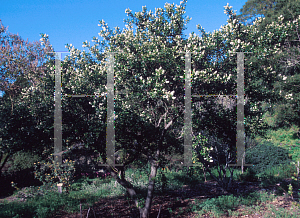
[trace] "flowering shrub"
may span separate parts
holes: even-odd
[[[205,147],[205,145],[208,141],[208,138],[203,135],[200,134],[202,133],[198,133],[198,134],[194,139],[195,141],[192,146],[193,146],[194,151],[193,154],[193,158],[192,156],[193,163],[202,164],[199,159],[198,155],[201,155],[204,159],[205,160],[212,162],[212,159],[209,154],[210,154],[210,151],[214,148],[210,147],[212,148]]]
[[[67,159],[62,162],[65,164],[60,165],[59,163],[55,163],[52,158],[49,158],[50,161],[44,161],[36,163],[34,163],[35,170],[34,173],[35,177],[45,184],[45,183],[52,184],[58,183],[63,183],[63,187],[65,187],[67,192],[68,192],[71,183],[73,182],[74,178],[75,169],[74,165],[74,161],[70,160]]]

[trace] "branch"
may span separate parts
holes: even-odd
[[[165,126],[165,130],[167,130],[172,124],[172,120]]]
[[[159,127],[159,126],[161,122],[163,117],[164,117],[164,113],[163,116],[162,114],[158,122],[158,124],[154,127]]]
[[[108,166],[110,167],[106,167],[109,172],[110,172],[112,177],[121,185],[125,188],[131,197],[134,201],[137,208],[139,208],[137,198],[136,193],[134,189],[133,185],[124,178],[120,179],[118,175],[113,171],[112,166]]]

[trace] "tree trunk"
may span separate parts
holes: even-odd
[[[156,163],[152,159],[151,164],[151,170],[149,178],[149,182],[147,196],[144,208],[140,209],[140,217],[143,218],[148,218],[149,216],[152,202],[154,189],[155,182],[155,178],[157,173],[157,169],[158,167]]]
[[[2,170],[8,160],[11,155],[9,154],[7,154],[3,161],[3,162],[0,163],[0,178],[2,174]],[[0,159],[1,162],[5,154],[1,154]]]
[[[121,178],[119,177],[117,172],[113,170],[114,169],[110,167],[106,168],[111,172],[112,177],[115,178],[118,183],[124,187],[127,191],[127,192],[134,201],[137,208],[139,208],[140,216],[142,218],[148,218],[150,213],[151,206],[153,197],[154,188],[158,165],[153,159],[150,159],[151,167],[151,172],[150,170],[148,189],[146,200],[144,208],[140,208],[139,204],[138,203],[136,191],[134,189],[133,185],[124,178],[124,172],[121,171]]]
[[[202,168],[204,175],[205,182],[207,182],[206,177],[206,172],[204,168],[204,165],[202,163]]]
[[[116,179],[117,182],[125,188],[127,192],[134,201],[137,208],[138,206],[137,195],[135,190],[134,189],[133,185],[124,178],[124,173],[121,173],[121,179],[118,175],[114,170],[110,170],[113,168],[109,167],[107,168],[110,172],[112,177]]]

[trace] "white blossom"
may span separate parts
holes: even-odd
[[[125,13],[129,14],[132,10],[131,11],[128,7],[125,11]]]

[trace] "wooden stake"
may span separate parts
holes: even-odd
[[[244,159],[242,159],[242,167],[241,165],[242,175],[244,171],[244,166],[243,165]]]
[[[85,218],[88,218],[89,213],[90,209],[90,206],[87,213],[87,217]]]
[[[82,210],[81,206],[82,206],[80,202],[80,218],[82,218]]]
[[[62,193],[62,187],[63,183],[59,183],[57,184],[58,190],[59,191],[57,192]]]

